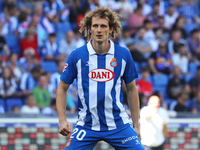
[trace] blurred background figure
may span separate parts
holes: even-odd
[[[21,111],[21,113],[26,114],[40,114],[40,110],[36,105],[33,94],[29,94],[28,96],[27,94],[26,100],[26,104],[22,106]]]
[[[167,112],[164,108],[160,107],[160,100],[158,96],[152,95],[149,99],[147,106],[143,107],[140,112],[141,124],[141,142],[146,150],[163,150],[164,148],[165,137],[166,139],[167,137],[168,129],[167,125],[169,121],[169,117]]]
[[[173,69],[173,74],[172,78],[168,81],[167,90],[167,91],[169,98],[173,99],[177,99],[180,92],[184,90],[186,84],[185,81],[181,76],[181,72],[179,68],[180,67],[174,66]]]
[[[37,106],[41,109],[43,109],[45,107],[49,106],[49,105],[51,101],[50,94],[48,90],[47,89],[47,81],[46,76],[45,74],[41,74],[39,77],[39,82],[38,86],[34,86],[36,87],[32,90],[32,94],[33,93],[36,104],[36,106]]]
[[[170,105],[170,110],[173,110],[177,112],[189,112],[189,108],[187,107],[186,106],[186,102],[188,101],[189,97],[189,95],[188,94],[184,92],[180,92],[177,97],[177,101],[172,102]]]
[[[167,47],[165,42],[160,42],[159,47],[158,45],[158,50],[152,53],[151,54],[148,62],[150,67],[150,70],[152,74],[159,74],[161,73],[169,75],[171,72],[172,68],[172,64],[171,57],[167,50]]]
[[[191,109],[193,114],[194,113],[195,114],[200,113],[200,89],[197,93],[196,97],[192,100]]]
[[[145,67],[141,69],[141,79],[139,79],[136,83],[138,90],[139,94],[143,94],[147,96],[150,96],[153,92],[153,87],[151,82],[149,80],[148,82],[148,77],[150,73],[148,68],[146,67]]]
[[[56,114],[57,110],[56,105],[56,101],[57,100],[53,99],[50,104],[50,105],[42,109],[41,113],[45,115],[51,115]]]
[[[61,40],[59,43],[59,48],[60,58],[64,60],[68,60],[67,59],[71,52],[77,48],[77,47],[76,43],[77,44],[74,37],[74,32],[72,31],[68,31],[66,34],[66,35],[65,39]]]
[[[0,96],[3,97],[11,97],[15,95],[16,93],[17,87],[15,79],[13,75],[12,76],[12,71],[10,67],[6,66],[8,67],[4,67],[2,70],[2,77],[0,79]]]

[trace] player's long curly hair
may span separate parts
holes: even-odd
[[[113,11],[109,8],[101,7],[96,7],[96,9],[90,12],[86,13],[84,17],[79,24],[81,27],[79,31],[81,32],[81,33],[85,31],[85,37],[87,37],[88,41],[91,39],[91,35],[90,31],[92,22],[92,17],[98,17],[107,19],[109,22],[109,26],[110,30],[112,28],[113,30],[110,37],[115,38],[115,33],[120,33],[121,29],[121,24],[119,20],[119,17],[121,17],[121,15]]]

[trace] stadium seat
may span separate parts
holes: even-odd
[[[57,70],[57,66],[56,62],[52,61],[43,61],[42,60],[41,65],[45,72],[50,73],[56,72]]]
[[[169,79],[167,75],[163,74],[154,74],[153,77],[153,85],[158,87],[161,86],[167,86],[168,82],[168,78]]]
[[[187,84],[190,80],[190,79],[194,77],[194,75],[192,74],[188,74],[186,75],[185,76],[185,81]]]
[[[171,102],[169,106],[169,110],[174,110],[174,109],[178,102],[175,100]]]
[[[12,111],[13,106],[19,106],[19,108],[21,108],[23,104],[22,99],[18,98],[8,98],[7,100],[6,98],[6,103],[7,109],[8,111]]]
[[[0,105],[2,105],[5,110],[5,104],[4,99],[1,98],[0,101]]]
[[[11,52],[17,53],[19,57],[20,53],[20,47],[18,38],[14,35],[8,35],[4,36],[4,37],[9,48]]]
[[[167,93],[166,88],[167,88],[168,80],[169,79],[167,75],[163,74],[155,74],[152,76],[153,80],[153,85],[154,91],[158,91],[162,93],[163,97],[166,98],[167,97]]]
[[[190,62],[189,65],[189,72],[195,76],[196,76],[197,68],[200,64],[199,62]]]
[[[140,73],[141,72],[140,68],[140,64],[136,62],[135,61],[135,66],[137,73]]]
[[[165,100],[163,100],[165,104],[169,107],[172,102],[177,100],[174,99],[166,98],[163,99]]]

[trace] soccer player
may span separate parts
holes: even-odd
[[[59,132],[66,137],[71,131],[71,124],[67,121],[65,113],[66,109],[66,92],[74,79],[77,79],[79,106],[79,118],[67,144],[65,150],[92,150],[99,141],[104,140],[118,150],[144,150],[140,141],[140,133],[138,120],[139,114],[139,105],[138,92],[136,88],[135,79],[138,77],[133,60],[129,51],[113,43],[109,38],[110,37],[114,38],[115,33],[119,33],[120,31],[121,25],[119,21],[119,14],[113,12],[108,8],[98,7],[91,12],[88,12],[80,23],[81,27],[80,30],[81,32],[85,31],[89,42],[85,45],[73,51],[70,55],[65,65],[57,91],[56,102],[57,100],[57,107],[59,118],[60,127]],[[122,89],[122,84],[123,80],[126,83],[129,107],[131,112],[132,120],[134,128],[130,124],[128,116],[122,103],[123,99]]]

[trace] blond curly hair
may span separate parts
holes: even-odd
[[[120,33],[121,29],[121,24],[119,20],[119,19],[121,16],[121,15],[113,11],[110,8],[106,7],[108,8],[102,7],[96,7],[96,9],[90,12],[86,13],[84,17],[79,24],[81,27],[79,31],[81,32],[81,33],[85,31],[85,37],[87,37],[88,41],[91,39],[91,33],[89,32],[91,28],[92,20],[93,17],[98,17],[107,19],[109,22],[109,28],[114,30],[112,31],[111,36],[114,40],[115,36],[115,33]]]

